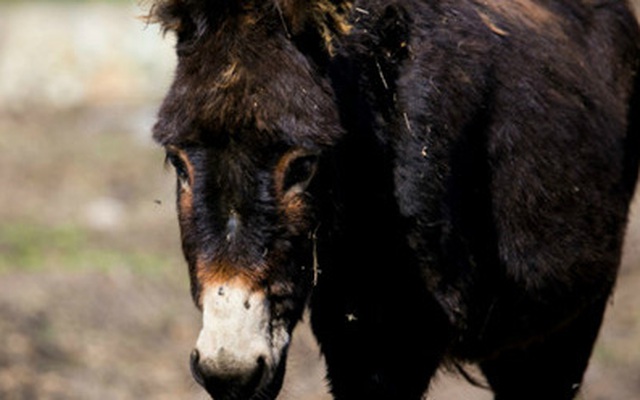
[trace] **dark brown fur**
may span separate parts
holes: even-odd
[[[309,300],[314,331],[326,358],[332,393],[339,399],[420,399],[439,365],[469,360],[479,364],[498,399],[571,399],[577,392],[616,277],[629,204],[635,187],[640,149],[640,35],[625,1],[567,0],[380,0],[345,2],[338,0],[166,0],[156,2],[152,17],[176,34],[179,60],[174,83],[161,108],[153,136],[165,146],[181,177],[178,188],[180,223],[196,304],[207,281],[240,276],[267,293],[276,320],[293,328]],[[280,386],[277,381],[260,396],[274,398]]]

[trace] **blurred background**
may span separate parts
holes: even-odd
[[[171,80],[174,63],[172,36],[163,37],[156,26],[147,26],[141,19],[150,4],[133,0],[53,1],[0,0],[0,400],[48,399],[207,399],[190,377],[187,360],[200,328],[199,315],[190,300],[186,269],[180,253],[174,203],[174,174],[163,167],[164,152],[151,141],[150,132],[158,105]],[[640,208],[636,205],[632,214],[618,290],[614,296],[587,376],[583,400],[640,399]],[[302,325],[296,332],[282,399],[329,399],[323,380],[323,362],[306,325]],[[453,400],[485,400],[491,396],[448,373],[440,374],[428,399]]]

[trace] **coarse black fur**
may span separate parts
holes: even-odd
[[[336,399],[420,399],[441,364],[477,362],[498,399],[571,399],[577,393],[616,278],[629,207],[637,179],[640,144],[640,33],[626,1],[594,0],[400,0],[226,1],[166,0],[158,3],[156,17],[178,34],[179,65],[174,84],[161,109],[154,137],[169,149],[184,151],[196,173],[207,178],[194,185],[190,213],[180,209],[185,253],[190,264],[194,299],[198,302],[202,271],[195,260],[221,258],[268,286],[288,287],[284,315],[292,328],[308,298],[314,332],[326,358],[331,391]],[[228,209],[239,213],[247,224],[235,248],[222,244]],[[305,163],[312,157],[314,167],[277,169],[292,149],[304,149]],[[291,204],[287,187],[305,181],[301,210]]]

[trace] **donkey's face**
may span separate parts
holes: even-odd
[[[317,185],[324,153],[336,142],[341,131],[332,92],[326,79],[290,39],[295,24],[292,10],[283,15],[283,7],[272,1],[258,2],[174,0],[157,3],[155,13],[165,27],[177,33],[178,65],[174,82],[160,110],[153,136],[166,148],[168,161],[176,168],[178,209],[184,254],[189,266],[193,299],[203,314],[203,326],[191,357],[193,376],[217,399],[274,398],[280,389],[291,330],[300,318],[314,281],[314,245],[318,206]]]

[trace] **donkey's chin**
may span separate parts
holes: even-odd
[[[243,285],[225,283],[208,288],[203,294],[202,300],[203,316],[203,326],[191,357],[191,367],[194,378],[216,400],[275,399],[282,385],[290,336],[286,323],[272,319],[269,302],[263,293],[246,289]]]

